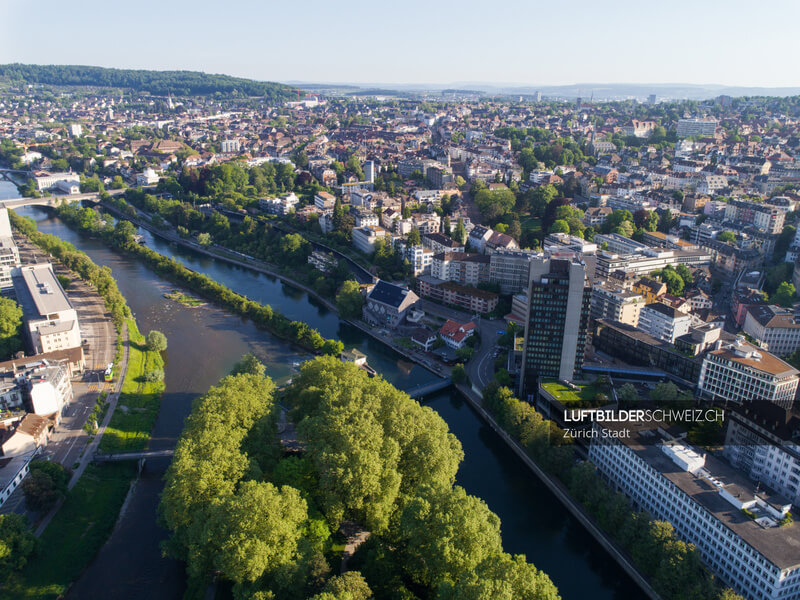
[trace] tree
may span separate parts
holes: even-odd
[[[253,353],[246,353],[240,360],[235,363],[230,375],[250,374],[260,377],[265,377],[266,373],[266,367]]]
[[[720,232],[717,236],[716,240],[726,243],[734,243],[736,240],[736,235],[732,231],[727,230]]]
[[[658,383],[650,393],[650,399],[654,402],[658,404],[674,402],[678,398],[679,391],[676,385],[671,382],[665,383]]]
[[[664,233],[669,233],[670,230],[673,224],[673,219],[672,212],[667,208],[661,215],[659,219],[657,230]]]
[[[406,244],[407,242],[407,247],[412,247],[417,246],[421,244],[421,236],[418,228],[412,228],[407,237]]]
[[[364,298],[359,285],[357,281],[351,279],[344,281],[336,296],[336,304],[338,312],[342,318],[360,318],[364,302]]]
[[[372,596],[372,592],[367,583],[361,574],[355,571],[348,571],[339,576],[332,577],[325,585],[323,589],[323,593],[328,593],[338,600],[369,600]]]
[[[27,564],[28,559],[35,551],[37,544],[37,539],[29,529],[25,519],[22,515],[12,513],[0,515],[0,581],[5,581],[12,572],[19,571]]]
[[[640,398],[638,393],[635,387],[630,383],[626,383],[617,390],[617,396],[620,402],[629,405],[638,402]]]
[[[793,241],[796,233],[796,228],[792,225],[785,225],[780,235],[775,243],[774,256],[778,258],[783,258]]]
[[[70,472],[58,463],[48,461],[38,460],[30,463],[30,474],[21,482],[27,505],[30,509],[37,511],[48,511],[66,496],[67,486],[70,476]]]
[[[771,296],[770,301],[775,304],[785,307],[790,307],[794,304],[796,291],[795,286],[791,283],[784,281],[778,287],[775,293]]]
[[[147,334],[146,339],[145,338],[147,350],[157,352],[164,352],[167,348],[167,338],[161,331],[153,330]]]
[[[4,358],[9,358],[17,352],[22,350],[22,337],[21,332],[23,311],[18,303],[10,298],[0,297],[0,357]]]
[[[465,382],[467,378],[466,371],[463,364],[459,363],[454,366],[451,371],[451,379],[454,383],[459,384]]]
[[[137,230],[135,226],[129,221],[123,219],[119,220],[115,226],[113,236],[112,238],[114,243],[118,246],[124,248],[128,247],[132,243]]]
[[[474,573],[470,573],[454,583],[449,581],[444,582],[440,588],[438,600],[558,600],[560,597],[557,589],[548,576],[527,562],[522,555],[513,556],[503,553],[490,556],[480,563]]]
[[[418,584],[433,587],[444,581],[457,581],[473,572],[480,563],[488,557],[501,552],[500,525],[498,517],[478,498],[467,495],[463,488],[457,486],[451,489],[439,486],[422,486],[400,513],[396,537],[404,569],[411,580]]]
[[[466,243],[467,235],[464,223],[463,218],[459,217],[456,226],[455,230],[452,237],[456,241],[462,244]]]
[[[202,246],[209,246],[212,241],[211,236],[208,232],[205,232],[198,234],[197,239],[198,243]]]
[[[569,234],[570,230],[569,225],[566,220],[558,219],[553,224],[550,228],[549,233],[564,233]]]
[[[676,271],[669,265],[661,271],[660,278],[662,282],[666,283],[668,292],[671,294],[678,296],[683,292],[684,286],[684,281]]]

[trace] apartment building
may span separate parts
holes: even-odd
[[[705,354],[697,387],[702,394],[715,400],[730,402],[738,404],[755,399],[772,402],[787,409],[792,406],[797,389],[799,371],[773,355],[739,339],[735,342]]]
[[[590,441],[589,458],[604,478],[623,492],[633,503],[636,509],[647,511],[653,518],[670,522],[681,539],[695,545],[705,565],[722,581],[750,600],[782,600],[796,597],[800,586],[800,527],[784,524],[792,504],[786,497],[768,492],[748,480],[746,476],[716,457],[703,454],[682,440],[667,433],[667,427],[653,424],[595,424],[594,429],[598,436]],[[630,437],[623,438],[599,437],[609,431],[620,433],[624,427]]]
[[[800,348],[800,318],[793,311],[774,305],[755,305],[748,308],[743,327],[743,331],[754,339],[762,349],[779,356],[787,356]]]
[[[490,257],[485,255],[459,252],[444,252],[433,255],[431,263],[431,276],[444,281],[449,281],[462,284],[476,286],[490,281]]]
[[[676,267],[681,264],[690,267],[708,265],[712,260],[712,253],[705,249],[684,251],[678,250],[668,250],[656,251],[652,249],[645,254],[619,254],[601,250],[597,254],[595,277],[600,278],[608,278],[611,273],[618,270],[624,271],[633,275],[646,275],[655,270],[660,270],[669,265]]]
[[[420,245],[406,247],[405,254],[411,265],[414,276],[431,272],[431,266],[434,254],[433,250],[426,248]]]
[[[13,281],[14,291],[23,311],[23,331],[31,353],[38,354],[82,346],[77,314],[56,277],[50,264],[25,265],[14,270]]]
[[[314,203],[317,209],[322,210],[332,210],[335,205],[335,197],[328,192],[320,191],[315,194],[314,199]]]
[[[489,278],[492,283],[498,283],[503,294],[523,292],[527,290],[529,282],[529,272],[531,262],[542,254],[527,250],[517,250],[497,249],[489,256]]]
[[[677,137],[714,136],[718,123],[715,119],[705,119],[692,118],[688,119],[680,119],[677,124]]]
[[[625,290],[609,282],[600,282],[593,285],[591,303],[591,315],[593,319],[604,319],[636,326],[639,322],[640,311],[645,304],[643,296],[631,290]]]
[[[445,234],[437,232],[426,233],[421,236],[422,245],[432,250],[436,254],[447,252],[454,253],[464,253],[464,245],[457,242]]]
[[[258,202],[260,208],[269,214],[284,216],[294,212],[299,200],[295,193],[292,192],[279,197],[260,198]]]
[[[443,281],[423,274],[417,280],[417,289],[420,296],[429,298],[475,313],[485,314],[493,311],[497,306],[499,299],[498,294],[491,292],[450,282]]]
[[[389,233],[384,229],[380,227],[370,227],[355,228],[352,231],[352,243],[355,248],[367,254],[373,254],[375,251],[375,246],[378,239],[386,239]]]
[[[12,270],[20,265],[19,251],[14,241],[7,209],[4,208],[0,210],[0,290],[5,290],[13,287],[12,276]]]
[[[380,280],[367,295],[362,311],[364,320],[375,325],[387,327],[393,329],[403,322],[406,317],[419,300],[417,294],[406,288]]]
[[[662,302],[657,302],[643,306],[639,314],[638,328],[656,338],[674,344],[677,338],[688,333],[692,321],[691,316]]]
[[[800,432],[800,416],[796,413],[768,402],[752,401],[735,407],[727,413],[727,428],[724,449],[724,455],[733,465],[742,470],[753,480],[759,482],[785,496],[796,506],[800,506],[800,447],[797,442],[797,437]]]

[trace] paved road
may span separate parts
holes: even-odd
[[[54,269],[57,274],[65,275],[71,279],[67,294],[78,314],[82,337],[86,342],[83,347],[86,359],[86,372],[72,381],[73,399],[69,406],[64,409],[61,422],[43,452],[43,457],[71,467],[78,461],[89,439],[83,427],[101,392],[110,390],[112,385],[103,381],[103,372],[107,364],[113,361],[116,348],[116,330],[102,299],[94,289],[76,275],[59,264],[54,264]],[[25,238],[18,234],[14,236],[19,248],[22,263],[48,262],[49,258]]]

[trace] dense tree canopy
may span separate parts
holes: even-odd
[[[10,298],[0,297],[0,358],[4,359],[9,358],[14,354],[22,349],[23,344],[21,332],[23,312],[18,303]]]

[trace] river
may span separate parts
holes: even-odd
[[[525,554],[530,562],[550,575],[565,600],[578,600],[589,597],[598,600],[642,598],[642,594],[625,573],[454,391],[432,396],[427,402],[444,418],[463,445],[465,457],[458,474],[458,483],[470,493],[483,498],[502,521],[504,546],[507,552]],[[110,251],[103,244],[77,234],[44,209],[26,206],[17,213],[34,218],[43,232],[55,234],[82,249],[97,263],[111,267],[143,331],[159,328],[169,339],[165,398],[150,441],[153,449],[173,447],[194,398],[223,376],[244,352],[253,352],[266,364],[270,375],[278,381],[292,376],[293,364],[306,357],[242,319],[210,306],[192,310],[162,297],[172,287],[138,262]],[[180,599],[185,584],[181,564],[160,557],[159,545],[167,535],[157,524],[155,513],[165,465],[153,463],[138,482],[111,539],[70,592],[69,598],[126,598]],[[350,346],[357,346],[368,355],[370,364],[398,387],[407,389],[434,378],[432,374],[406,361],[374,339],[346,325],[313,298],[269,276],[257,274],[187,250],[175,248],[143,232],[150,247],[216,279],[240,293],[269,304],[290,317],[308,322],[326,337],[337,337]]]

